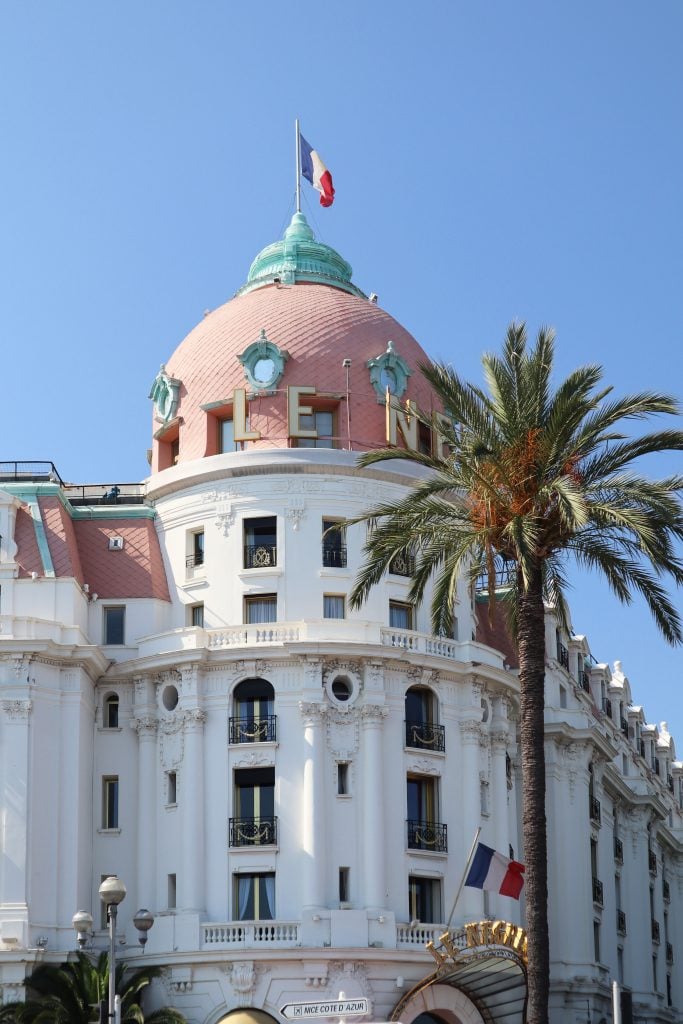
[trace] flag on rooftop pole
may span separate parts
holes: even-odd
[[[322,160],[319,154],[306,140],[300,132],[298,119],[296,123],[297,135],[297,183],[300,174],[320,192],[320,203],[324,208],[332,205],[335,193],[331,174]],[[299,186],[297,186],[297,210],[300,211],[300,203]]]
[[[474,887],[508,896],[519,900],[524,882],[523,874],[525,869],[524,864],[508,858],[480,842],[477,847],[464,886]]]

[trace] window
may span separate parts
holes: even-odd
[[[274,814],[274,788],[275,778],[274,767],[263,768],[239,769],[235,771],[234,799],[235,817],[230,819],[230,847],[273,845],[277,840],[277,820]]]
[[[436,701],[433,692],[426,687],[412,687],[406,692],[405,701],[405,743],[407,747],[444,751],[445,747],[444,727],[436,724]]]
[[[324,595],[323,600],[323,614],[325,619],[345,619],[345,599],[343,595]]]
[[[174,770],[167,772],[167,805],[176,805],[177,801],[177,774]]]
[[[390,627],[400,629],[413,629],[413,606],[404,602],[389,601],[389,623]]]
[[[274,742],[276,738],[276,717],[274,713],[274,691],[272,685],[264,679],[256,678],[243,681],[235,689],[233,697],[233,714],[230,719],[230,743]]]
[[[204,604],[200,602],[190,606],[191,625],[194,627],[204,627]]]
[[[119,699],[117,694],[111,694],[106,698],[104,706],[104,727],[110,729],[117,729],[119,726]]]
[[[347,567],[347,553],[345,532],[343,528],[338,528],[340,521],[335,519],[323,518],[322,523],[322,563],[324,567],[343,568]]]
[[[249,596],[245,597],[245,622],[249,624],[272,623],[277,621],[277,596],[273,594],[258,596]]]
[[[437,781],[430,777],[408,775],[407,783],[408,848],[413,849],[420,849],[439,852],[447,852],[446,836],[446,826],[438,823],[438,800]]]
[[[117,829],[119,825],[119,780],[117,776],[103,776],[102,801],[102,829]]]
[[[339,867],[339,901],[341,905],[349,902],[349,881],[350,869],[347,867]]]
[[[125,611],[125,606],[112,606],[103,608],[104,622],[104,645],[124,645],[124,639]]]
[[[339,762],[337,765],[337,795],[342,796],[349,795],[349,766],[348,762]]]
[[[167,909],[175,909],[177,905],[177,882],[175,872],[167,875]]]
[[[594,953],[594,959],[596,963],[601,963],[600,934],[600,922],[594,920],[593,925]]]
[[[237,913],[237,920],[272,920],[275,916],[275,873],[259,873],[257,874],[239,874],[234,876],[234,903]]]
[[[277,562],[277,521],[275,516],[244,520],[244,568],[264,568],[276,566]]]
[[[204,529],[191,532],[188,537],[188,552],[186,558],[186,568],[189,570],[196,569],[204,565],[204,552],[205,538]]]
[[[415,876],[409,876],[409,916],[411,921],[426,923],[437,923],[442,920],[441,901],[441,880]]]
[[[334,448],[334,415],[332,411],[315,410],[309,414],[299,413],[299,427],[303,430],[316,430],[318,438],[308,438],[298,437],[292,439],[296,447],[303,448]]]

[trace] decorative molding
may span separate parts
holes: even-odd
[[[269,755],[264,753],[258,753],[252,752],[238,757],[233,763],[235,767],[256,767],[261,765],[270,766],[274,765],[274,754]]]
[[[286,518],[291,522],[293,531],[297,533],[301,524],[306,515],[306,511],[305,502],[298,505],[290,505],[286,513]]]
[[[328,711],[327,707],[321,703],[313,702],[304,702],[302,701],[298,704],[300,713],[304,721],[304,726],[313,725],[318,725],[322,723]]]
[[[2,708],[7,718],[13,721],[27,720],[32,710],[32,700],[4,700],[2,703]]]
[[[131,728],[135,730],[140,738],[144,735],[155,735],[159,724],[156,716],[150,715],[141,715],[133,717],[130,721]]]
[[[459,728],[463,742],[475,743],[479,743],[482,732],[482,728],[481,724],[478,720],[470,719],[466,719],[459,722]]]
[[[256,975],[253,961],[237,961],[232,963],[229,974],[237,1005],[242,1007],[249,1006],[252,1001],[251,996],[255,988],[256,982]]]
[[[373,704],[364,705],[359,708],[361,720],[363,725],[373,725],[377,724],[381,725],[383,720],[387,717],[388,713],[387,707],[383,705]]]
[[[410,762],[407,770],[410,772],[415,772],[419,774],[425,774],[437,776],[440,776],[440,763],[426,758],[419,759],[416,759]]]
[[[186,708],[182,713],[186,730],[199,729],[203,726],[207,718],[207,714],[205,710],[199,707]]]

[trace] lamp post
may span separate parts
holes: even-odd
[[[101,902],[106,906],[109,936],[109,977],[108,1000],[108,1017],[110,1024],[118,1024],[116,1001],[116,925],[118,905],[124,900],[127,890],[123,881],[116,876],[110,876],[104,880],[99,888]],[[79,948],[83,950],[92,933],[93,917],[86,911],[77,911],[71,922],[76,932]],[[147,909],[140,909],[132,920],[138,932],[138,941],[143,948],[147,941],[147,934],[154,922],[154,916]]]

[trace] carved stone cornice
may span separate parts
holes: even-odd
[[[381,726],[388,714],[388,710],[384,705],[371,704],[361,706],[360,711],[361,721],[363,725],[368,727],[377,726]]]
[[[199,707],[195,707],[186,709],[182,712],[186,731],[201,730],[207,718],[207,714],[205,710]]]
[[[489,733],[490,738],[491,748],[494,753],[502,753],[507,749],[508,737],[508,729],[498,728]]]
[[[27,720],[32,710],[32,700],[2,700],[2,709],[7,718],[12,721],[16,721]]]
[[[467,719],[459,721],[459,727],[463,743],[478,744],[483,732],[481,723],[477,720],[471,719]]]
[[[304,721],[304,726],[313,725],[321,725],[329,709],[321,703],[315,702],[305,702],[301,701],[298,706],[301,715]]]
[[[156,735],[159,723],[155,715],[136,715],[130,721],[130,725],[138,734],[141,739],[144,736],[148,737]]]

